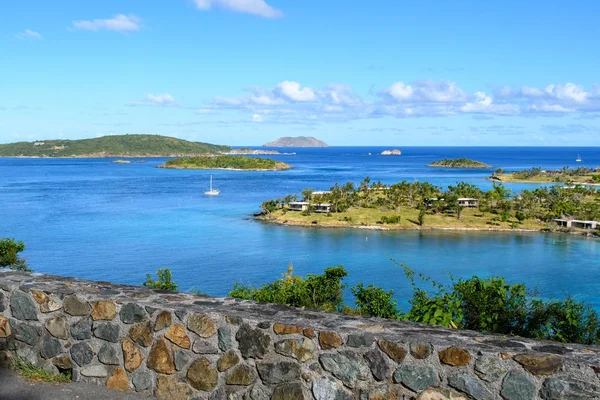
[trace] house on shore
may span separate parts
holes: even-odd
[[[288,211],[307,211],[311,206],[313,212],[318,213],[327,213],[331,212],[332,205],[327,203],[319,204],[312,204],[308,202],[289,202],[288,205]]]
[[[330,204],[315,204],[314,207],[314,212],[319,213],[330,213],[332,205]]]
[[[463,207],[472,208],[478,208],[479,206],[479,199],[473,198],[458,198],[457,201],[459,206]]]
[[[598,229],[600,226],[600,221],[593,221],[589,220],[587,221],[583,220],[567,219],[554,219],[554,221],[558,226],[570,229],[578,228],[579,229]]]
[[[304,211],[308,210],[309,204],[311,203],[307,202],[291,202],[289,203],[288,204],[288,210],[293,211]]]

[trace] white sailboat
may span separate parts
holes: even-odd
[[[212,174],[210,177],[210,190],[203,193],[206,195],[211,196],[216,196],[220,194],[220,190],[216,189],[213,189],[212,180]]]
[[[582,159],[580,155],[578,154],[576,161],[577,162],[582,162]]]

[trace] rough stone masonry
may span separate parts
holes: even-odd
[[[55,276],[2,271],[0,275],[0,362],[6,366],[17,356],[50,371],[72,373],[73,380],[103,385],[116,390],[152,394],[162,399],[200,399],[281,400],[287,399],[348,400],[410,399],[427,400],[452,400],[600,399],[600,347],[534,341],[520,338],[493,336],[470,331],[456,331],[428,325],[343,315],[221,298],[213,298]]]

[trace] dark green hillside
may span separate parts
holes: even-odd
[[[213,145],[208,143],[192,142],[170,137],[155,135],[116,135],[91,139],[75,140],[46,140],[34,142],[21,142],[9,144],[0,144],[0,156],[5,157],[141,157],[164,156],[188,156],[214,154],[231,150],[228,146]]]

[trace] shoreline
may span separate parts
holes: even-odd
[[[283,171],[292,169],[295,167],[290,166],[287,168],[262,169],[251,169],[229,168],[225,168],[213,167],[215,168],[207,167],[193,167],[177,166],[175,167],[159,165],[154,168],[166,169],[187,170],[215,170],[238,171],[243,171],[266,172],[272,172]]]
[[[332,229],[358,229],[374,231],[397,232],[423,231],[454,232],[486,232],[517,233],[548,233],[563,234],[596,238],[600,238],[600,236],[591,234],[583,231],[568,231],[544,229],[504,228],[497,228],[491,227],[487,228],[465,227],[445,227],[427,226],[423,227],[419,226],[407,227],[392,227],[368,225],[345,225],[323,224],[314,224],[307,222],[290,221],[285,222],[274,219],[270,219],[259,216],[255,216],[251,218],[254,222],[290,227]]]
[[[330,224],[314,224],[310,222],[289,221],[285,222],[275,219],[270,219],[259,216],[257,217],[253,217],[253,220],[263,223],[285,226],[307,227],[314,228],[347,229],[345,228],[384,231],[417,231],[426,230],[449,231],[479,231],[486,232],[490,231],[507,232],[547,232],[550,230],[540,229],[508,228],[497,228],[491,227],[487,228],[467,227],[456,227],[422,226],[401,227],[373,225],[362,225],[350,224],[346,225]]]
[[[478,169],[480,170],[491,169],[495,168],[492,166],[483,166],[479,167],[475,166],[467,166],[463,167],[457,166],[451,166],[433,165],[429,164],[425,167],[432,168],[437,168],[456,169]]]
[[[489,177],[486,179],[493,182],[502,183],[516,183],[539,184],[549,184],[575,186],[579,185],[580,186],[600,186],[600,183],[594,183],[574,182],[568,183],[564,182],[548,181],[543,181],[521,180],[503,180],[496,178]]]

